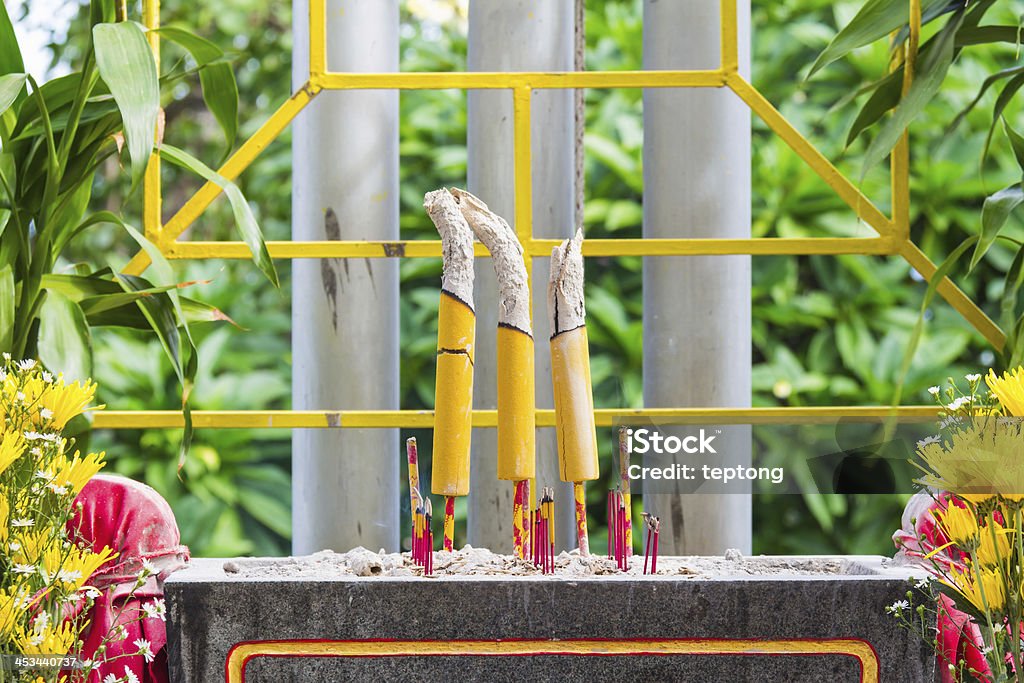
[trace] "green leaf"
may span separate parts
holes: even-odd
[[[1024,136],[1022,136],[1013,129],[1007,120],[1003,117],[1004,130],[1009,140],[1016,159],[1020,167],[1024,172]]]
[[[1003,112],[1015,95],[1024,85],[1024,73],[1021,73],[1010,80],[1000,93],[994,106],[992,118],[983,148],[982,153],[982,158],[987,157],[988,152],[997,122],[1001,119]]]
[[[909,4],[904,0],[868,0],[849,24],[842,29],[819,56],[808,73],[808,78],[822,68],[846,55],[853,50],[864,46],[884,37],[909,22]],[[938,2],[943,2],[947,0],[924,0],[921,11],[925,12]]]
[[[979,240],[979,236],[973,235],[962,241],[937,268],[935,273],[929,281],[916,322],[907,345],[894,391],[893,406],[898,406],[901,401],[904,386],[915,353],[919,345],[925,322],[925,313],[936,295],[938,287],[965,252]]]
[[[846,147],[852,144],[862,131],[876,123],[886,113],[898,105],[901,97],[902,89],[903,69],[902,67],[890,74],[880,82],[871,96],[859,112],[848,133],[846,141]]]
[[[236,79],[229,63],[224,60],[224,52],[214,44],[186,30],[173,27],[167,27],[157,30],[161,36],[177,44],[189,52],[198,66],[204,101],[223,131],[227,148],[226,153],[233,147],[237,136],[238,120],[238,103],[239,97]]]
[[[24,87],[26,80],[26,75],[23,73],[11,73],[0,76],[0,115],[3,115],[15,102],[20,94],[24,92]]]
[[[957,29],[964,19],[964,15],[962,11],[953,16],[935,39],[935,45],[922,59],[910,89],[876,136],[867,150],[861,173],[861,181],[865,176],[867,171],[888,155],[911,121],[915,119],[938,91],[952,62],[954,51],[954,38]]]
[[[46,296],[39,315],[40,321],[38,347],[40,361],[53,372],[59,372],[73,380],[84,380],[92,377],[92,347],[90,330],[84,314],[78,304],[57,292],[49,292]]]
[[[1000,318],[1001,325],[1010,332],[1007,339],[1006,346],[1012,348],[1014,344],[1011,338],[1013,324],[1017,316],[1017,296],[1024,282],[1024,249],[1018,249],[1013,261],[1005,276],[1003,292],[1001,297],[1000,306],[1001,313]]]
[[[261,232],[251,208],[237,185],[228,180],[185,151],[163,143],[161,147],[162,158],[198,174],[205,179],[220,186],[231,204],[237,228],[252,254],[254,263],[275,286],[279,288],[279,282],[275,267],[267,249]]]
[[[983,80],[978,92],[969,104],[960,111],[949,126],[947,131],[951,131],[957,127],[982,98],[989,88],[1000,80],[1024,73],[1024,66],[1019,66],[1001,70],[990,75]]]
[[[142,176],[154,145],[160,104],[159,82],[154,58],[142,29],[134,22],[121,22],[114,24],[98,24],[93,29],[96,62],[100,74],[115,100],[121,113],[132,171],[133,187]]]
[[[13,272],[10,265],[4,265],[0,270],[0,350],[10,352],[12,348],[15,323],[15,310],[16,292]]]
[[[0,75],[25,72],[24,63],[10,17],[4,3],[0,1]]]
[[[980,236],[970,262],[969,270],[973,270],[983,257],[997,237],[1012,211],[1024,200],[1024,191],[1019,183],[1003,189],[985,199],[982,210],[981,220],[982,224]]]

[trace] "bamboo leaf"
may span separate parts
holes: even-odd
[[[1024,172],[1024,136],[1021,136],[1009,123],[1005,118],[1003,118],[1004,130],[1009,140],[1016,159],[1020,167]]]
[[[98,24],[93,29],[94,46],[97,65],[100,74],[115,100],[121,113],[132,172],[133,187],[142,176],[154,144],[160,104],[158,76],[153,56],[142,29],[134,22],[121,22],[114,24]]]
[[[15,102],[18,98],[20,94],[24,92],[24,87],[26,80],[26,75],[22,73],[11,73],[0,76],[0,115],[3,115]]]
[[[1000,306],[1001,313],[1000,321],[1004,329],[1011,330],[1017,314],[1017,297],[1021,287],[1024,283],[1024,249],[1018,249],[1013,261],[1005,276],[1003,292],[1001,297]],[[1014,344],[1011,338],[1007,338],[1007,346],[1012,348]]]
[[[978,103],[991,86],[1001,80],[1024,73],[1024,66],[1019,66],[1001,70],[988,76],[983,80],[978,92],[971,102],[959,112],[947,129],[949,131],[955,129]]]
[[[914,80],[906,95],[872,141],[866,153],[861,173],[861,181],[865,176],[867,171],[888,155],[910,122],[916,118],[937,92],[952,62],[954,51],[954,39],[957,29],[965,17],[962,11],[953,16],[935,39],[935,44],[923,58]]]
[[[231,204],[237,228],[252,254],[254,263],[275,286],[279,288],[279,282],[275,267],[267,249],[261,232],[251,208],[238,187],[191,155],[178,148],[165,144],[161,146],[161,157],[198,174],[205,179],[220,186]]]
[[[188,51],[198,66],[203,99],[224,133],[227,151],[233,148],[237,136],[238,120],[238,91],[236,79],[229,63],[224,60],[224,52],[214,44],[188,31],[173,26],[157,30],[160,35]]]
[[[848,133],[845,146],[849,147],[860,134],[864,130],[875,124],[886,113],[898,105],[902,91],[903,67],[890,74],[880,82],[871,96],[859,112]]]
[[[908,23],[909,17],[909,6],[906,0],[868,0],[849,24],[842,29],[819,56],[808,73],[808,78],[825,66],[841,58],[853,50],[871,43],[884,37]],[[938,3],[949,4],[947,0],[923,0],[922,12],[928,12]]]
[[[1024,73],[1021,73],[1010,80],[1000,93],[994,106],[992,120],[988,130],[982,153],[982,158],[986,158],[997,123],[1001,118],[1004,110],[1016,94],[1024,85]]]
[[[4,3],[0,1],[0,75],[25,72],[24,63],[10,17]]]
[[[1012,212],[1024,199],[1024,191],[1019,183],[1003,189],[996,193],[986,198],[983,205],[981,218],[982,226],[978,241],[970,263],[969,270],[973,270],[983,257],[997,237]]]
[[[60,372],[72,380],[85,380],[92,376],[92,346],[90,330],[84,314],[78,304],[58,292],[48,292],[40,310],[40,322],[38,344],[39,360],[53,372]]]
[[[979,240],[979,236],[972,235],[961,242],[938,267],[929,281],[914,328],[911,333],[904,355],[894,391],[893,405],[898,406],[901,401],[904,385],[923,332],[926,311],[931,304],[937,292],[938,287],[965,252]]]
[[[0,350],[11,352],[15,323],[15,310],[16,292],[13,271],[10,265],[4,265],[0,270]]]

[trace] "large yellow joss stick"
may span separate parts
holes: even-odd
[[[582,555],[589,555],[584,481],[599,479],[599,468],[587,332],[585,322],[583,259],[581,251],[582,231],[578,230],[573,238],[554,248],[552,252],[548,293],[548,307],[552,334],[550,342],[560,479],[573,483],[578,547]]]
[[[619,427],[619,456],[620,486],[625,514],[624,525],[626,553],[631,556],[633,551],[631,515],[631,503],[630,480],[628,474],[630,463],[630,454],[626,427]]]
[[[497,344],[497,475],[499,479],[514,481],[516,488],[514,499],[519,501],[513,510],[513,542],[515,555],[524,557],[525,541],[528,531],[524,522],[529,504],[527,489],[528,481],[535,477],[535,394],[534,345],[530,315],[530,293],[522,246],[506,221],[490,210],[482,201],[465,191],[452,189],[463,215],[476,236],[489,249],[497,278],[499,293]]]
[[[439,308],[431,489],[434,494],[446,496],[442,548],[452,551],[454,543],[454,497],[467,495],[469,491],[472,418],[473,367],[475,350],[475,315],[473,307],[473,233],[463,216],[455,197],[444,188],[425,195],[424,207],[441,236],[443,252],[443,272]]]

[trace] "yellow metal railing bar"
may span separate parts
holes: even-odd
[[[826,406],[820,407],[700,408],[635,409],[595,409],[595,419],[598,426],[607,427],[632,421],[650,420],[665,424],[706,423],[713,420],[715,424],[747,424],[828,423],[852,420],[877,421],[893,417],[905,420],[935,420],[935,406],[903,406],[897,409],[883,406],[862,406],[842,407]],[[433,424],[433,410],[313,410],[305,411],[283,410],[258,411],[192,411],[192,419],[195,428],[374,428],[431,428]],[[93,427],[123,429],[166,428],[183,428],[183,417],[180,411],[105,411],[95,413]],[[474,427],[497,427],[497,410],[473,410]],[[555,427],[554,410],[540,408],[536,413],[537,427]]]
[[[534,238],[532,220],[531,102],[533,89],[728,87],[784,141],[878,236],[858,237],[715,239],[592,239],[584,242],[584,256],[755,255],[832,255],[847,254],[900,256],[927,279],[933,276],[937,267],[909,238],[909,145],[907,133],[899,141],[890,158],[893,218],[889,218],[800,133],[739,72],[736,0],[720,0],[720,65],[717,69],[648,71],[392,73],[332,73],[327,62],[325,0],[311,0],[309,12],[309,79],[219,168],[219,175],[234,181],[321,90],[386,89],[509,89],[513,100],[515,228],[523,246],[528,273],[532,273],[532,258],[549,255],[557,240]],[[159,156],[155,155],[146,177],[145,231],[167,257],[177,259],[250,258],[249,250],[243,242],[176,241],[222,191],[215,183],[207,182],[162,226],[160,220]],[[295,428],[372,427],[432,427],[432,411],[193,411],[195,426],[215,428],[268,427]],[[782,420],[896,416],[925,418],[936,414],[933,406],[914,406],[897,408],[831,407],[813,408],[687,409],[596,410],[598,425],[610,426],[616,418],[674,420]],[[437,240],[353,241],[268,242],[268,248],[273,258],[440,258],[442,244]],[[946,276],[936,291],[995,347],[1000,348],[1006,340],[1001,329]],[[107,411],[96,416],[97,428],[181,427],[180,411]],[[920,0],[909,0],[911,20],[903,88],[909,87],[920,34]],[[144,18],[149,28],[159,25],[159,0],[144,0]],[[124,270],[138,275],[149,265],[149,259],[140,251]],[[495,411],[474,411],[475,426],[495,427]],[[553,411],[537,410],[537,426],[553,426]],[[150,41],[158,58],[159,37],[151,32]],[[477,244],[476,256],[487,257],[486,248]]]
[[[155,149],[151,154],[143,179],[144,192],[143,199],[143,228],[145,236],[156,244],[162,243],[162,219],[161,162],[159,150]],[[142,0],[143,19],[146,26],[151,29],[158,29],[160,25],[159,0]],[[160,69],[160,34],[152,30],[147,33],[148,43],[152,52],[158,74]]]
[[[867,238],[762,238],[740,239],[657,239],[650,238],[588,239],[583,242],[583,255],[589,257],[630,256],[716,255],[839,255],[843,254],[892,255],[896,253],[887,241],[877,237]],[[399,241],[336,241],[330,242],[270,241],[266,243],[272,257],[285,259],[308,258],[424,258],[441,256],[441,242],[434,240],[403,240]],[[173,243],[167,247],[166,257],[176,259],[251,259],[251,253],[244,242],[189,241]],[[561,242],[553,239],[533,239],[523,245],[524,253],[534,257],[550,255],[552,248]],[[476,257],[490,257],[483,244],[476,244]]]

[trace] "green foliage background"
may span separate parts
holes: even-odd
[[[753,259],[754,405],[885,404],[891,400],[904,350],[926,287],[900,258],[778,256]],[[146,480],[172,501],[185,540],[197,555],[279,554],[288,552],[290,523],[289,436],[288,431],[199,430],[182,478],[174,470],[180,432],[154,430],[97,433],[114,470]],[[825,0],[756,1],[753,7],[753,81],[769,100],[851,178],[859,177],[864,138],[844,150],[847,131],[858,109],[857,89],[884,74],[888,58],[884,44],[865,48],[804,81],[814,58],[862,3]],[[963,51],[935,101],[912,126],[912,236],[938,262],[966,236],[977,233],[982,198],[1020,176],[1004,138],[997,138],[988,161],[980,165],[979,152],[990,121],[993,94],[989,93],[954,134],[946,135],[951,116],[973,99],[985,75],[1020,62],[1015,45]],[[207,327],[196,336],[201,359],[193,409],[286,409],[290,403],[290,263],[278,261],[283,288],[277,293],[249,262],[178,263],[181,279],[210,280],[190,292],[231,314],[240,327]],[[290,4],[257,0],[224,0],[215,4],[163,0],[163,23],[193,26],[214,43],[232,51],[242,100],[240,137],[244,139],[287,96],[290,79]],[[757,496],[753,504],[756,553],[888,553],[903,501],[899,496],[806,495]],[[642,188],[642,104],[640,91],[587,91],[585,224],[588,236],[639,237]],[[640,258],[588,259],[587,297],[596,403],[604,407],[642,405],[642,327]],[[424,190],[464,182],[466,170],[464,94],[449,91],[404,93],[401,98],[401,226],[403,239],[436,238],[420,206]],[[755,117],[753,149],[754,236],[870,235],[817,177]],[[97,332],[96,374],[105,404],[121,409],[175,408],[178,395],[174,376],[154,341],[126,333]],[[402,408],[431,407],[439,261],[417,258],[401,262]],[[905,402],[930,402],[925,387],[996,363],[992,349],[945,303],[934,304],[903,393]],[[640,0],[588,0],[587,68],[640,69],[642,24]],[[255,209],[267,240],[289,238],[291,140],[287,133],[246,171],[239,183]],[[457,26],[426,24],[403,8],[402,69],[442,71],[465,68],[466,41]],[[225,154],[214,120],[203,109],[197,83],[182,81],[166,96],[167,137],[185,141],[212,166]],[[1013,252],[998,243],[968,280],[956,272],[960,285],[994,315]],[[220,199],[190,231],[194,239],[230,239],[230,209]],[[168,167],[164,173],[166,213],[174,211],[197,185]],[[130,256],[130,246],[114,233],[96,235],[88,252]],[[862,188],[887,210],[888,174],[880,167],[867,175]],[[73,58],[83,39],[73,26],[68,43],[54,47],[56,60]],[[1005,2],[988,19],[1017,24],[1021,2]],[[602,523],[602,487],[593,486],[592,523]],[[114,205],[124,199],[101,186],[94,193]],[[602,453],[611,453],[611,433],[601,433]],[[1019,120],[1019,107],[1010,106],[1009,120]],[[167,48],[164,61],[183,58]],[[1020,233],[1017,221],[1004,234]],[[137,211],[137,196],[125,199]]]

